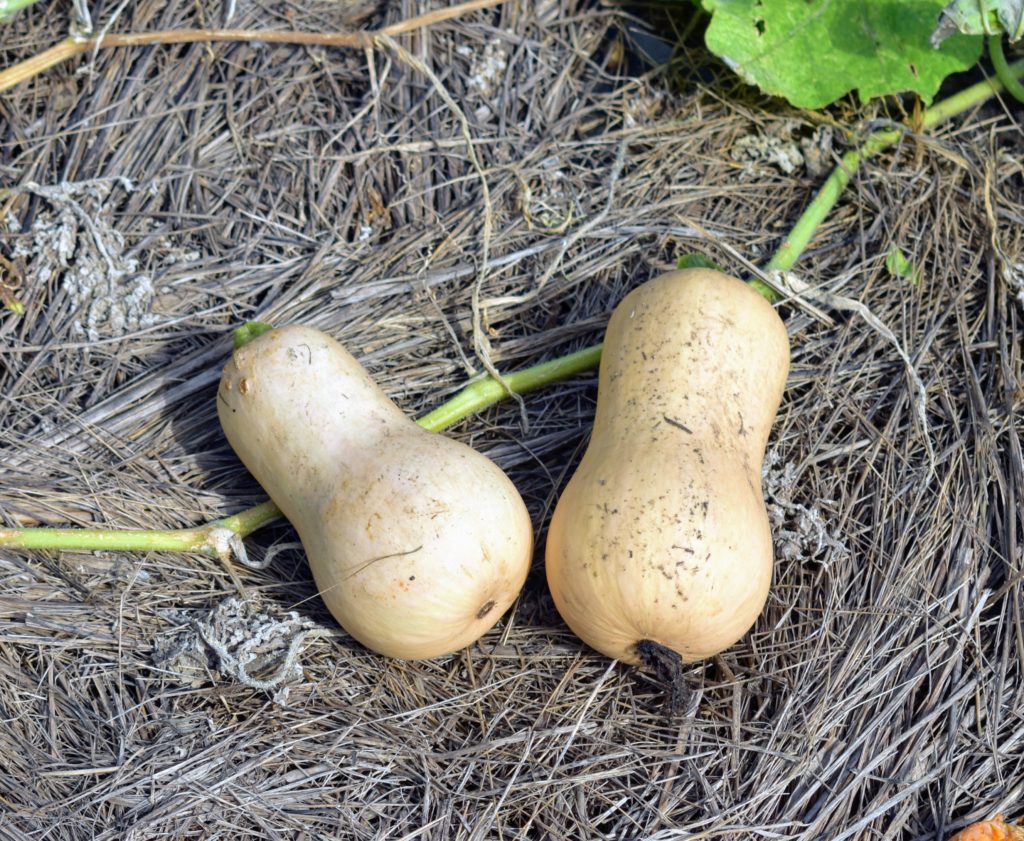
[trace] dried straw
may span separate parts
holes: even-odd
[[[0,834],[10,838],[683,839],[944,839],[957,827],[1001,810],[1015,817],[1024,788],[1024,663],[1021,421],[1024,138],[1012,115],[994,107],[926,139],[910,137],[865,168],[796,269],[811,287],[859,301],[894,334],[923,385],[934,468],[915,412],[918,392],[893,344],[859,318],[835,311],[829,321],[784,304],[794,349],[791,383],[774,432],[766,485],[779,540],[775,588],[755,631],[719,659],[689,667],[682,715],[666,721],[658,682],[586,650],[561,623],[543,586],[541,552],[519,605],[479,646],[429,663],[396,663],[368,653],[338,631],[318,600],[300,551],[280,551],[265,571],[230,570],[203,556],[0,553]],[[219,433],[212,394],[231,329],[247,318],[315,324],[345,341],[411,415],[434,407],[475,369],[474,321],[485,331],[492,364],[504,372],[598,341],[609,310],[626,290],[689,251],[703,252],[735,272],[773,252],[821,176],[749,160],[749,137],[785,144],[813,134],[808,118],[739,90],[713,67],[682,67],[677,90],[622,63],[609,47],[629,29],[612,8],[517,1],[393,39],[434,74],[430,79],[395,52],[227,43],[118,48],[56,68],[0,97],[0,183],[16,188],[1,208],[3,253],[20,267],[25,315],[0,318],[0,509],[3,522],[167,528],[205,522],[262,497]],[[593,376],[526,397],[527,431],[514,404],[495,407],[452,432],[500,461],[524,492],[542,541],[551,506],[584,446],[594,405]],[[304,674],[282,695],[243,684],[211,656],[186,671],[157,655],[232,598],[259,598],[263,629],[292,610],[316,626],[296,653]],[[238,4],[232,26],[335,31],[397,23],[425,10],[406,0],[381,10],[339,2]],[[201,3],[147,0],[120,8],[119,31],[215,25]],[[64,22],[39,4],[4,26],[1,62],[9,64],[60,38]],[[896,247],[920,268],[919,284],[891,275],[885,256]],[[295,534],[283,523],[249,540],[256,558]],[[134,291],[136,308],[119,321],[96,302]],[[486,271],[481,278],[484,178],[493,216]],[[28,183],[64,190],[92,222]]]

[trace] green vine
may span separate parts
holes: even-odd
[[[988,51],[996,76],[1006,91],[1018,101],[1024,104],[1024,87],[1014,73],[1012,69],[1008,64],[1003,50],[1001,34],[989,35],[987,41]]]
[[[273,329],[271,325],[261,322],[252,321],[235,330],[232,337],[234,349],[239,349],[261,335]]]

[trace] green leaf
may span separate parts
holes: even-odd
[[[1024,0],[953,0],[942,11],[930,43],[937,46],[953,33],[957,31],[973,35],[996,35],[1007,33],[1011,41],[1016,41],[1024,35]]]
[[[978,59],[982,46],[982,37],[954,34],[937,50],[928,43],[945,0],[701,0],[713,17],[705,35],[706,45],[744,79],[771,94],[782,96],[798,107],[820,108],[855,90],[862,100],[903,92],[916,92],[928,104],[947,75],[970,68]]]
[[[911,261],[897,246],[892,246],[887,254],[885,264],[887,269],[893,277],[905,280],[916,286],[920,284],[922,275],[920,268]]]

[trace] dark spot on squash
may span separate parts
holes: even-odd
[[[478,612],[476,616],[477,619],[482,619],[488,615],[492,611],[495,606],[495,600],[490,600],[482,606]]]

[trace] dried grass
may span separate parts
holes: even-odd
[[[895,333],[926,389],[932,468],[915,410],[916,391],[894,346],[853,315],[825,323],[798,307],[784,307],[794,346],[792,377],[773,437],[768,487],[781,544],[775,588],[757,629],[720,659],[688,668],[684,713],[666,721],[656,681],[585,650],[559,620],[543,584],[541,552],[520,603],[500,627],[467,652],[423,664],[382,660],[339,633],[319,601],[299,551],[283,550],[264,572],[230,571],[201,556],[0,552],[0,836],[14,838],[672,839],[942,839],[964,823],[1002,810],[1015,815],[1024,789],[1022,353],[1024,138],[1017,117],[992,107],[926,140],[910,138],[862,172],[800,266],[804,281],[862,302]],[[103,51],[91,65],[60,67],[0,98],[0,183],[16,188],[0,210],[25,233],[3,235],[8,257],[55,208],[45,195],[25,187],[128,177],[136,189],[110,193],[98,219],[124,240],[119,262],[152,279],[151,318],[92,339],[75,333],[84,311],[59,272],[23,260],[25,316],[0,318],[0,517],[3,521],[160,528],[196,524],[243,508],[261,497],[219,433],[212,395],[233,327],[247,318],[313,323],[345,341],[409,413],[423,413],[485,367],[473,350],[486,345],[499,371],[523,366],[598,340],[608,311],[627,289],[688,251],[702,251],[736,272],[772,252],[815,188],[817,177],[733,158],[755,136],[816,129],[777,103],[724,95],[712,67],[671,95],[654,79],[626,77],[604,50],[623,31],[617,13],[567,1],[507,5],[398,39],[464,110],[480,172],[467,154],[462,125],[433,82],[391,53],[226,43]],[[527,499],[542,541],[553,501],[584,445],[596,390],[590,376],[527,397],[525,430],[515,405],[496,406],[453,431],[508,469]],[[187,675],[154,655],[236,595],[315,622],[284,705],[220,672],[215,657]],[[353,22],[349,3],[239,4],[233,25],[338,29]],[[4,27],[3,62],[25,57],[61,36],[60,9],[35,6]],[[143,1],[120,9],[119,30],[203,25],[201,4]],[[884,257],[895,245],[922,268],[919,286],[890,276]],[[358,12],[373,27],[412,16],[423,8],[408,1]],[[283,523],[249,539],[254,556],[295,537]],[[491,201],[489,263],[481,279],[484,177]],[[476,79],[499,51],[506,67],[486,92]],[[73,274],[95,255],[82,238],[67,262]],[[626,151],[609,201],[618,149]]]

